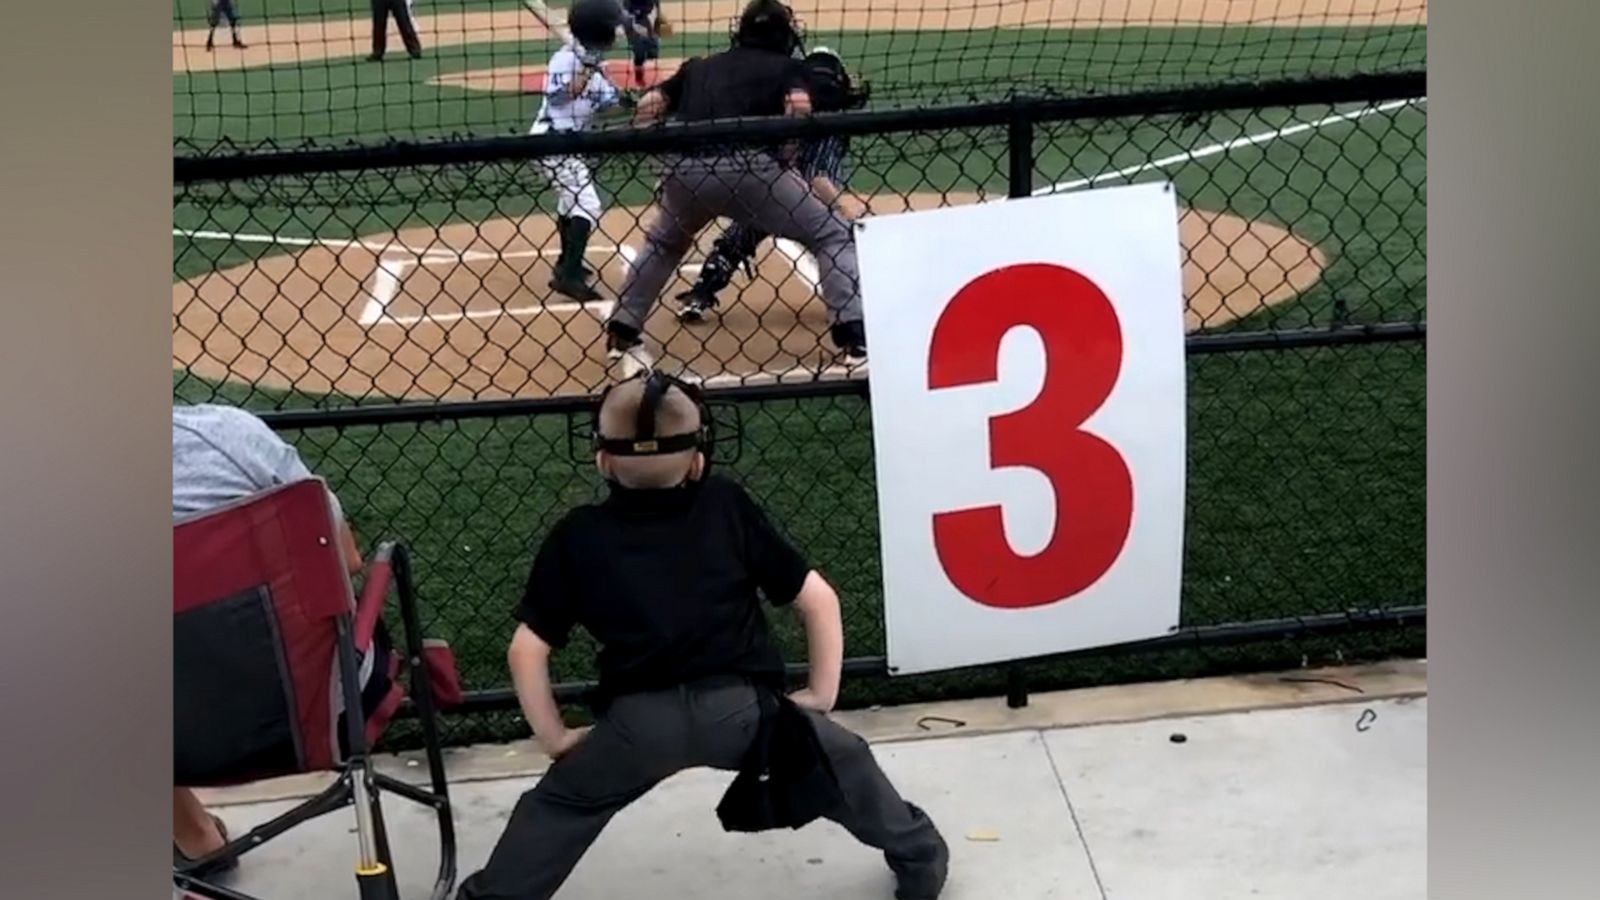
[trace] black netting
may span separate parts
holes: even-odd
[[[1324,636],[1322,627],[1353,609],[1411,613],[1424,602],[1425,100],[1390,98],[1176,111],[1065,118],[1014,105],[1010,121],[924,128],[911,121],[851,136],[847,184],[874,213],[1167,178],[1180,195],[1190,336],[1188,509],[1183,644],[1152,654],[1035,663],[1033,681],[1058,686],[1417,649],[1418,631],[1361,627],[1357,636]],[[466,684],[486,713],[453,722],[459,741],[515,732],[503,660],[510,613],[538,541],[566,508],[599,495],[602,484],[569,439],[586,400],[618,374],[605,352],[603,324],[641,247],[657,182],[671,154],[619,146],[585,157],[607,208],[585,258],[603,299],[581,304],[550,291],[557,249],[546,151],[536,141],[465,144],[411,163],[405,150],[388,157],[324,157],[300,172],[280,160],[218,178],[180,175],[175,191],[174,367],[177,399],[233,402],[264,413],[336,488],[363,539],[401,538],[413,547],[426,630],[455,644]],[[834,347],[815,280],[816,257],[765,240],[704,323],[679,322],[672,297],[701,276],[724,221],[701,233],[645,325],[644,346],[667,370],[685,372],[739,402],[741,435],[730,470],[840,586],[854,671],[880,670],[884,645],[868,378]],[[852,679],[846,700],[859,704],[998,689],[1003,669],[904,680]],[[591,655],[582,647],[559,656],[557,677],[579,683],[593,676]],[[1219,649],[1208,639],[1239,625],[1261,639],[1242,649]],[[803,660],[796,630],[781,623],[788,658]]]

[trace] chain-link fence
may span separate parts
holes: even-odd
[[[458,741],[507,733],[510,699],[503,660],[510,615],[538,542],[559,515],[603,490],[576,432],[594,394],[618,374],[605,349],[605,324],[645,241],[659,176],[676,154],[749,142],[803,148],[822,140],[848,140],[846,184],[872,212],[945,206],[1128,181],[1171,179],[1179,193],[1189,335],[1189,461],[1182,633],[1137,649],[1029,663],[1031,684],[1059,686],[1417,649],[1424,589],[1425,105],[1421,76],[1386,76],[1216,92],[1001,104],[935,112],[876,113],[796,121],[181,161],[175,174],[174,393],[180,400],[231,402],[263,412],[333,484],[364,538],[400,537],[412,546],[429,631],[454,643],[476,715],[456,719]],[[816,256],[795,243],[764,240],[703,322],[682,322],[672,298],[704,276],[725,221],[699,234],[646,321],[642,339],[659,366],[699,379],[740,411],[737,445],[718,449],[726,466],[841,588],[851,663],[845,701],[860,704],[1004,689],[1008,672],[995,667],[903,681],[886,679],[868,376],[832,346]],[[561,245],[551,191],[551,159],[586,159],[607,206],[584,258],[602,300],[580,303],[550,291]],[[570,697],[593,672],[586,646],[558,657]],[[789,659],[802,659],[797,630],[775,617]]]
[[[860,79],[872,84],[875,109],[903,109],[969,105],[1017,97],[1064,97],[1418,70],[1425,61],[1427,0],[1123,0],[1094,3],[1058,0],[794,0],[808,46],[828,46],[840,53]],[[513,0],[175,0],[173,43],[175,138],[187,153],[354,142],[524,134],[545,88],[545,68],[562,42],[528,7],[542,4]],[[687,59],[725,49],[742,0],[669,0],[658,5],[670,33],[651,27],[642,66],[635,67],[632,35],[622,34],[605,72],[623,90],[637,91],[659,83]],[[414,22],[420,56],[412,59],[398,21],[406,16]],[[566,4],[558,1],[545,17],[558,27],[565,21]],[[230,28],[228,9],[237,14],[238,28]]]

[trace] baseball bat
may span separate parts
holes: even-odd
[[[564,24],[557,21],[548,6],[541,0],[521,0],[522,4],[536,19],[565,44],[570,44],[574,43],[571,33]]]

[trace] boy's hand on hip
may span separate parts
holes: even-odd
[[[566,729],[548,739],[541,739],[540,742],[547,755],[553,760],[559,760],[574,750],[586,737],[590,731],[590,727],[575,729]]]
[[[801,707],[825,714],[831,711],[835,702],[834,698],[825,698],[808,687],[789,694],[789,699],[797,705]]]

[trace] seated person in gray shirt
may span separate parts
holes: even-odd
[[[234,502],[274,487],[314,477],[293,446],[282,439],[261,419],[242,409],[218,405],[173,406],[173,509],[174,521]],[[228,836],[220,819],[210,815],[198,798],[186,787],[174,787],[174,852],[192,860],[210,853],[225,845]],[[332,505],[341,522],[341,546],[350,573],[359,572],[363,564],[359,547],[339,502],[330,490]]]
[[[225,505],[270,488],[314,477],[294,447],[278,436],[264,421],[243,409],[219,405],[179,405],[173,407],[173,511],[175,520]],[[362,558],[352,531],[346,522],[341,535],[345,558],[352,574],[362,569]],[[343,518],[342,505],[330,489],[329,497],[336,514]]]

